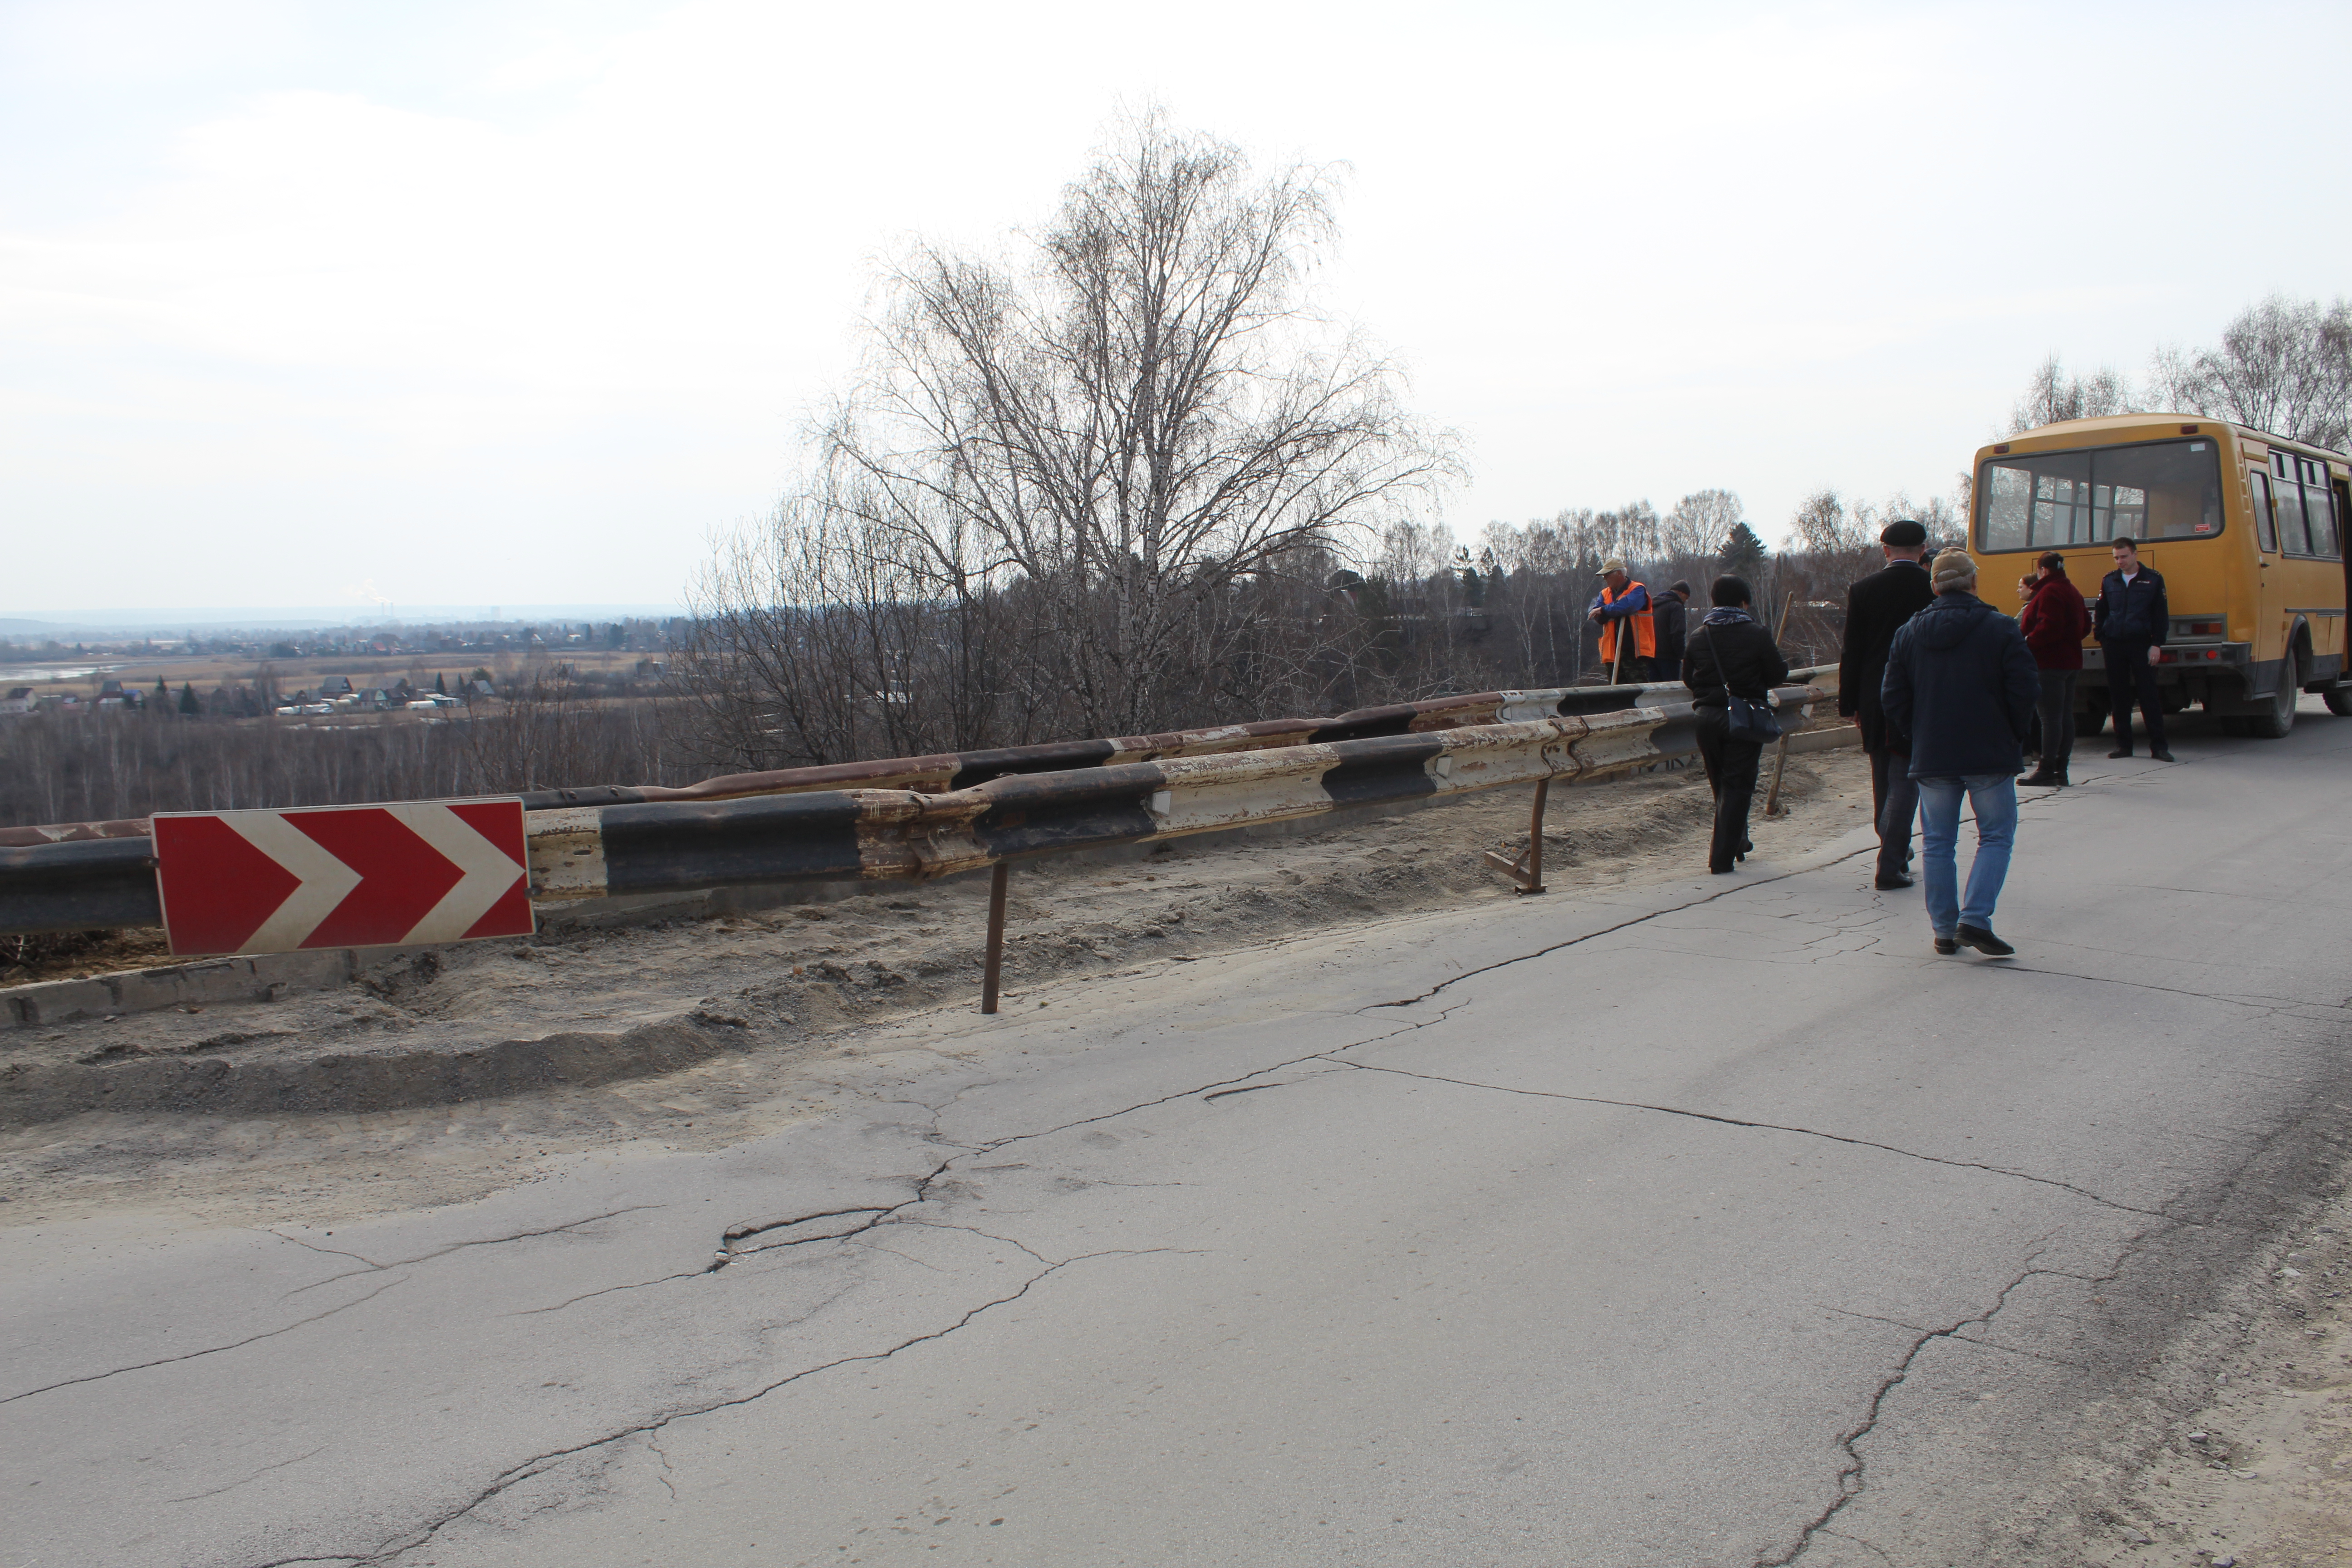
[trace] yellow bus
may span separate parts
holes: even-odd
[[[2352,714],[2352,682],[2347,682],[2346,525],[2352,522],[2352,468],[2345,455],[2212,419],[2170,413],[2059,422],[1979,448],[1975,460],[1970,542],[1983,596],[2000,605],[2042,552],[2061,552],[2070,578],[2089,600],[2112,569],[2111,541],[2129,536],[2167,584],[2170,623],[2157,677],[2168,713],[2200,703],[2229,733],[2284,737],[2292,726],[2300,692],[2318,693],[2333,714]],[[2076,699],[2078,733],[2096,734],[2110,711],[2101,650],[2090,643]]]

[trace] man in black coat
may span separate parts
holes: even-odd
[[[1912,828],[1918,813],[1918,794],[1909,776],[1909,736],[1887,723],[1880,696],[1888,653],[1896,630],[1937,597],[1922,562],[1927,542],[1926,529],[1916,521],[1898,520],[1886,524],[1880,536],[1886,566],[1850,585],[1840,664],[1839,712],[1855,721],[1871,763],[1875,827],[1882,840],[1874,886],[1885,891],[1909,888]]]
[[[2169,620],[2167,590],[2160,575],[2139,562],[2135,540],[2118,537],[2111,548],[2116,570],[2107,574],[2093,608],[2094,629],[2102,647],[2116,739],[2112,758],[2132,755],[2131,710],[2136,696],[2147,732],[2152,759],[2173,762],[2167,742],[2161,698],[2149,656],[2165,642]]]

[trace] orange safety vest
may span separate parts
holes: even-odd
[[[1642,658],[1654,658],[1656,651],[1656,634],[1654,612],[1645,612],[1623,619],[1630,619],[1634,628],[1635,653]],[[1620,619],[1612,618],[1602,620],[1600,642],[1600,657],[1603,665],[1613,665],[1616,658],[1616,636]],[[1630,580],[1623,593],[1613,593],[1603,584],[1600,595],[1604,604],[1612,604],[1644,584]]]

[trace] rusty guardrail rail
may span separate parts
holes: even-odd
[[[1603,697],[1603,690],[1480,694],[1489,722],[1034,772],[1001,772],[977,784],[929,792],[909,787],[775,789],[708,798],[630,799],[543,807],[528,812],[530,879],[535,903],[770,883],[929,879],[993,868],[982,1009],[993,1011],[1001,956],[1005,877],[1013,861],[1307,816],[1350,806],[1536,784],[1530,870],[1506,865],[1524,891],[1540,891],[1541,810],[1552,779],[1601,776],[1696,751],[1695,713],[1679,687],[1610,692],[1627,704],[1581,716],[1557,712],[1563,702]],[[151,842],[145,836],[94,836],[0,849],[0,933],[161,924]],[[1808,683],[1777,689],[1772,700],[1800,725],[1834,691],[1833,669],[1797,671]]]
[[[1184,756],[1223,754],[1433,731],[1510,720],[1590,714],[1630,709],[1659,693],[1679,699],[1686,689],[1675,683],[1483,692],[1358,710],[1328,718],[1283,719],[1139,736],[1075,741],[721,775],[687,786],[601,785],[526,792],[522,797],[528,811],[594,805],[721,799],[851,788],[898,788],[937,794],[1008,775],[1070,771]],[[147,817],[0,828],[0,848],[149,836]]]

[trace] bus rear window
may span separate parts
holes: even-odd
[[[2162,442],[2001,458],[1987,462],[1979,479],[1978,549],[1986,552],[2039,550],[2102,542],[2114,538],[2191,539],[2217,536],[2222,529],[2218,444],[2210,440]]]

